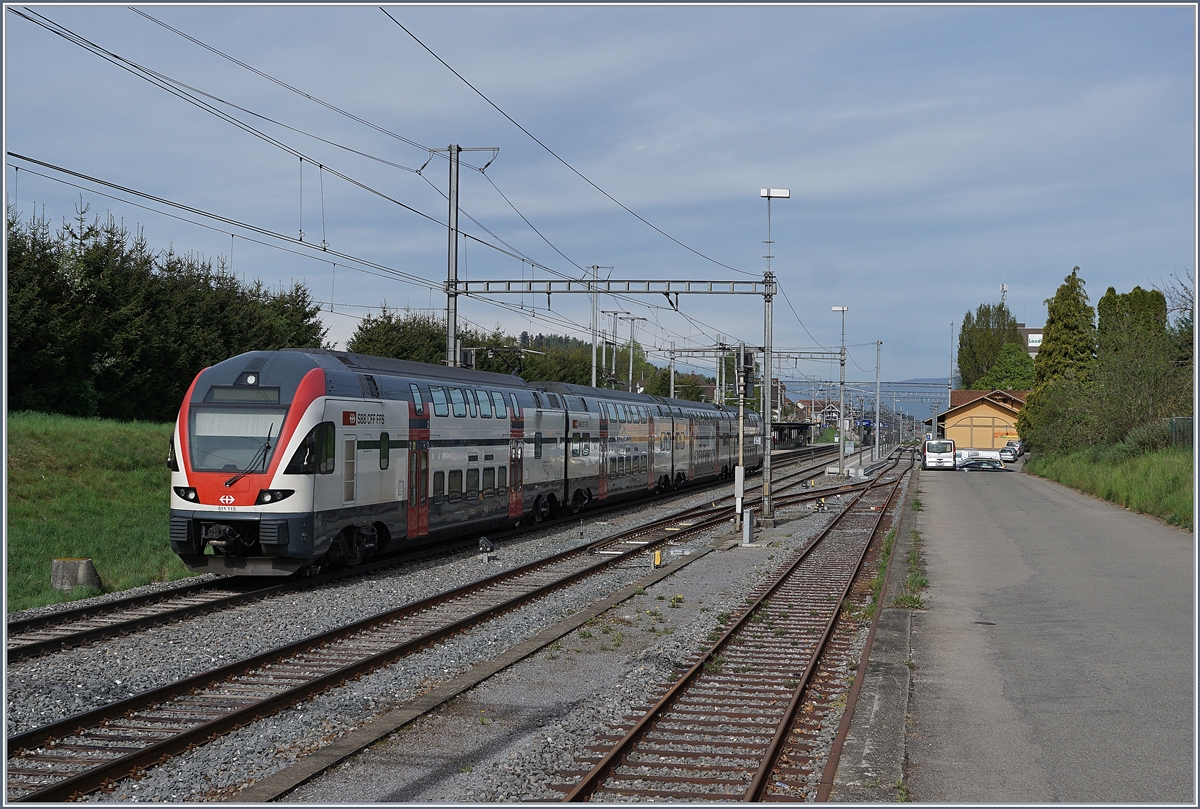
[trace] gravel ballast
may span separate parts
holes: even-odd
[[[649,692],[671,679],[717,625],[719,613],[736,611],[748,593],[773,571],[788,551],[808,541],[834,514],[784,513],[771,537],[774,547],[711,553],[615,608],[583,631],[573,633],[291,793],[285,800],[317,803],[375,801],[385,802],[556,800],[562,796],[548,787],[598,733],[642,703]],[[8,668],[6,700],[9,735],[420,599],[583,542],[589,542],[650,517],[712,498],[702,494],[665,503],[653,503],[613,516],[546,529],[502,546],[489,566],[472,553],[430,561],[232,609],[100,643],[24,661]],[[642,577],[649,567],[626,564],[324,694],[175,759],[90,800],[154,802],[236,799],[238,791],[450,678]],[[677,551],[707,547],[718,537],[711,535],[682,544]]]

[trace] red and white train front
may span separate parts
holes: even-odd
[[[336,533],[313,524],[319,474],[333,466],[335,427],[326,417],[331,375],[306,352],[250,352],[207,368],[196,377],[180,409],[168,462],[172,470],[170,522],[171,546],[192,571],[260,575],[289,575],[328,553]],[[367,549],[369,535],[356,547],[346,549],[349,554]]]

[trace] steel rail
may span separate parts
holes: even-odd
[[[261,586],[232,595],[207,598],[202,595],[217,589],[235,587],[238,580],[230,577],[187,585],[164,592],[129,597],[8,622],[6,640],[6,661],[10,664],[42,654],[144,629],[222,608],[229,608],[287,592],[308,589],[355,576],[365,575],[434,554],[449,552],[469,546],[478,538],[473,536],[468,539],[451,543],[426,543],[366,564],[305,578]],[[535,526],[525,526],[493,534],[493,540],[501,540],[533,531]],[[589,510],[594,516],[635,504],[639,501],[622,501]],[[163,608],[122,620],[105,620],[105,616],[112,616],[123,611],[138,611],[155,607]],[[805,454],[809,460],[830,452],[825,450],[796,450],[786,462]],[[80,630],[66,632],[58,629],[77,622],[86,624]],[[691,495],[725,482],[721,481],[687,491]],[[563,523],[575,515],[567,515],[558,519]],[[186,602],[180,607],[171,607],[171,602]],[[31,640],[26,637],[31,634],[38,636]],[[194,598],[205,598],[195,603]]]
[[[852,511],[852,507],[870,490],[870,486],[863,487],[848,505],[804,551],[790,564],[783,568],[777,577],[760,597],[742,613],[741,617],[731,625],[713,645],[640,719],[568,793],[563,800],[567,802],[587,800],[611,773],[628,755],[664,713],[671,708],[700,677],[715,656],[727,647],[731,640],[746,628],[759,606],[780,588]],[[868,538],[863,551],[871,543]],[[820,654],[813,654],[814,661]],[[837,613],[835,609],[833,621]]]
[[[654,531],[660,535],[619,554],[607,556],[572,573],[447,624],[443,627],[339,668],[304,685],[175,733],[168,739],[143,747],[12,799],[19,801],[48,801],[68,799],[91,791],[131,772],[170,758],[176,753],[276,711],[348,679],[512,609],[685,534],[702,531],[727,521],[729,509],[717,508],[708,517],[684,516],[694,521],[685,527],[672,525],[680,518],[665,519],[525,565],[467,586],[215,669],[149,692],[10,737],[8,741],[10,774],[32,774],[12,764],[13,752],[42,749],[49,740],[82,735],[87,726],[95,726],[221,683],[274,663],[278,665],[315,646],[325,647],[381,624],[387,624],[534,572],[622,541]],[[9,791],[21,788],[10,780]]]
[[[803,672],[796,689],[744,797],[744,801],[760,801],[781,751],[791,731],[801,704],[808,691],[814,673],[834,631],[839,616],[836,609],[827,624],[808,665]],[[851,589],[882,520],[891,505],[903,476],[893,482],[886,503],[878,511],[867,540],[863,546],[853,573],[849,576],[842,596],[843,600]]]

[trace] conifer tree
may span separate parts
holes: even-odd
[[[973,315],[969,310],[964,316],[959,336],[957,358],[961,389],[971,390],[982,386],[979,381],[986,375],[999,357],[1004,345],[1022,343],[1015,319],[1004,302],[994,304],[980,304]]]

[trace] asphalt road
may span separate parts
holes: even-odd
[[[906,766],[910,799],[919,802],[1195,802],[1195,536],[1055,484],[1015,472],[921,472],[918,496],[924,506],[917,516],[929,582],[925,609],[912,614],[911,652],[914,663]]]

